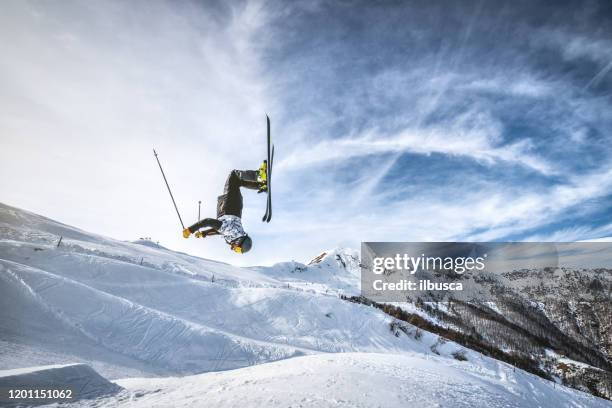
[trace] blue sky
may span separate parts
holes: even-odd
[[[268,263],[288,259],[305,260],[324,249],[340,245],[357,247],[360,241],[484,240],[582,240],[612,235],[612,95],[612,5],[606,1],[564,2],[447,2],[417,1],[395,2],[25,2],[5,2],[0,24],[1,170],[6,176],[0,180],[0,200],[93,231],[122,239],[150,236],[172,248],[238,264]],[[157,147],[187,224],[196,219],[198,199],[203,201],[203,214],[214,214],[215,201],[231,168],[256,168],[264,153],[265,113],[271,115],[277,154],[275,173],[275,213],[272,224],[261,224],[265,198],[245,192],[244,225],[255,241],[254,251],[240,258],[230,252],[220,240],[184,241],[150,149]]]

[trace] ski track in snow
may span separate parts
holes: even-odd
[[[118,241],[91,234],[30,213],[0,204],[0,370],[46,364],[87,363],[107,378],[136,377],[116,381],[126,389],[113,396],[75,402],[76,406],[339,406],[551,406],[611,406],[607,402],[552,383],[466,349],[467,362],[459,362],[450,356],[462,347],[449,341],[437,346],[440,356],[432,355],[430,348],[439,338],[425,331],[420,339],[405,335],[396,336],[388,329],[392,319],[375,308],[340,300],[338,294],[359,294],[359,271],[357,253],[345,250],[331,251],[310,266],[288,261],[271,267],[239,268],[150,245]],[[62,245],[55,247],[61,234]]]
[[[150,379],[133,378],[116,381],[125,390],[117,395],[92,402],[83,400],[73,406],[121,407],[177,407],[210,406],[236,407],[247,406],[285,407],[289,406],[314,407],[407,407],[606,407],[609,403],[584,394],[576,395],[575,391],[560,387],[554,388],[552,384],[521,371],[512,372],[512,368],[502,363],[495,363],[489,368],[505,372],[505,376],[499,377],[488,371],[464,371],[463,367],[474,363],[447,364],[446,358],[415,353],[391,354],[369,353],[336,353],[305,356],[229,371],[208,373],[186,377]]]

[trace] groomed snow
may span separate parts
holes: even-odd
[[[452,361],[442,357],[424,355],[420,353],[388,354],[369,353],[337,353],[306,356],[230,371],[204,374],[180,378],[150,379],[128,379],[117,382],[127,390],[118,395],[102,400],[100,406],[137,407],[290,407],[478,407],[609,407],[610,403],[585,394],[577,393],[521,371],[504,364],[490,361],[481,366],[481,360],[475,363]]]
[[[123,242],[91,234],[0,203],[0,369],[13,369],[44,364],[86,363],[103,376],[117,381],[127,391],[90,404],[107,406],[411,406],[532,406],[555,407],[610,406],[609,402],[554,384],[425,332],[417,336],[414,326],[395,333],[390,330],[392,318],[375,308],[344,301],[337,294],[359,292],[358,258],[350,249],[329,251],[310,266],[290,261],[270,267],[241,268],[139,243]],[[468,360],[459,362],[451,356],[460,350]],[[62,244],[56,247],[61,234]]]
[[[74,397],[78,399],[94,399],[114,394],[122,390],[119,386],[102,377],[89,366],[82,364],[70,364],[68,365],[54,365],[7,370],[0,370],[0,388],[3,392],[0,401],[1,406],[8,406],[17,405],[16,401],[8,399],[5,393],[7,389],[46,390],[52,389],[59,390],[71,390]],[[30,403],[40,403],[40,400],[31,400]]]

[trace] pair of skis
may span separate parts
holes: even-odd
[[[272,215],[271,183],[272,173],[274,154],[274,146],[271,142],[270,127],[270,119],[266,114],[267,126],[267,163],[266,167],[267,199],[266,210],[264,215],[262,219],[263,222],[270,222]]]

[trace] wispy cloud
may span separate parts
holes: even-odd
[[[585,86],[584,89],[586,89],[592,86],[596,86],[612,69],[612,59],[608,64],[601,69]]]
[[[525,238],[526,241],[543,242],[567,242],[599,240],[604,240],[608,241],[612,240],[610,236],[612,233],[612,223],[596,227],[584,226],[574,226],[563,228],[547,234],[537,234]]]
[[[585,90],[592,86],[596,86],[612,69],[612,40],[605,36],[601,37],[595,33],[591,35],[580,34],[570,31],[566,29],[543,29],[535,35],[532,41],[539,45],[544,45],[559,50],[565,60],[571,61],[580,60],[589,60],[598,64],[601,68],[595,74],[586,84],[583,89]]]
[[[331,245],[358,245],[360,240],[410,240],[501,239],[519,237],[576,237],[606,233],[605,198],[612,192],[611,175],[610,27],[593,2],[589,11],[574,12],[577,7],[511,4],[501,10],[485,1],[418,5],[327,2],[292,3],[257,1],[193,3],[146,2],[140,5],[111,1],[98,4],[7,2],[0,17],[0,87],[2,149],[0,155],[1,172],[12,176],[0,179],[1,200],[98,232],[126,239],[146,234],[161,239],[166,245],[208,257],[246,264],[305,258]],[[183,241],[178,234],[178,224],[149,149],[157,146],[185,219],[195,219],[198,199],[204,201],[203,213],[211,215],[229,169],[256,167],[264,152],[265,113],[271,114],[277,157],[275,176],[275,213],[272,224],[261,224],[262,196],[245,192],[244,224],[255,241],[254,251],[238,259],[219,240]]]
[[[527,167],[547,175],[554,173],[553,166],[531,152],[532,146],[527,138],[504,144],[502,135],[501,124],[485,113],[479,112],[469,112],[457,116],[452,122],[445,124],[438,124],[420,128],[408,128],[391,135],[382,135],[375,130],[367,130],[358,135],[352,135],[338,139],[326,140],[307,148],[297,149],[288,157],[281,161],[280,165],[290,167],[303,167],[352,159],[356,157],[395,153],[410,153],[428,155],[435,153],[453,156],[460,156],[489,165],[502,161]]]
[[[23,207],[89,230],[123,239],[152,235],[169,246],[212,257],[230,259],[225,246],[211,239],[207,244],[184,241],[178,233],[180,228],[152,154],[152,147],[157,148],[186,223],[195,222],[198,200],[203,200],[203,214],[215,215],[216,196],[221,193],[226,176],[231,169],[256,167],[264,152],[265,112],[271,104],[266,97],[266,84],[260,53],[259,32],[269,19],[261,2],[215,4],[148,2],[137,5],[118,1],[100,3],[66,2],[59,3],[5,2],[0,18],[0,88],[2,147],[0,151],[0,167],[3,174],[12,174],[0,181],[3,202]]]
[[[310,220],[324,241],[332,243],[348,236],[354,245],[360,240],[441,240],[464,239],[490,240],[521,236],[556,223],[590,224],[590,214],[606,205],[593,202],[610,194],[609,148],[605,146],[609,101],[584,92],[583,72],[567,76],[568,65],[583,57],[598,64],[609,61],[608,44],[599,34],[572,31],[573,26],[554,19],[551,26],[532,25],[526,21],[539,10],[506,9],[505,13],[517,20],[511,27],[499,26],[498,15],[484,4],[481,11],[469,5],[462,10],[449,10],[447,14],[403,14],[405,30],[376,28],[376,36],[354,34],[364,45],[346,42],[343,47],[335,43],[304,50],[297,65],[292,65],[289,74],[279,72],[286,90],[283,96],[293,101],[303,98],[304,105],[287,115],[300,124],[292,127],[294,138],[278,164],[279,172],[287,172],[304,193],[304,203],[292,202],[292,211],[298,219]],[[458,38],[444,28],[436,32],[423,28],[439,18],[450,24],[451,18],[465,23],[463,35]],[[418,162],[432,170],[425,185],[412,168],[406,167],[407,155],[430,159]],[[364,49],[387,62],[376,69],[360,69],[358,52]],[[441,172],[438,163],[456,163],[460,159],[463,167]],[[305,232],[299,245],[310,246],[311,234]],[[400,44],[407,44],[399,54],[386,54]],[[333,189],[333,197],[310,188]],[[286,219],[287,231],[302,231]],[[464,166],[477,169],[487,177],[478,177],[477,170],[465,171]],[[553,50],[558,54],[543,54],[543,46]],[[326,29],[319,36],[334,40]],[[315,95],[306,84],[317,84]],[[313,120],[304,119],[311,113],[317,113]],[[318,18],[307,14],[310,24]],[[355,20],[360,18],[343,9]],[[312,176],[325,174],[324,180]],[[462,184],[454,185],[463,175]]]

